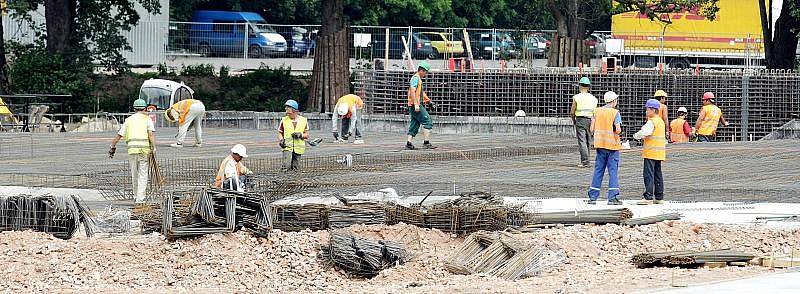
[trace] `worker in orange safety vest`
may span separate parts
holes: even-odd
[[[670,134],[669,138],[671,143],[687,143],[693,131],[688,122],[686,118],[688,112],[685,107],[680,107],[678,110],[678,118],[671,121],[669,126]]]
[[[251,175],[252,171],[247,168],[241,161],[248,157],[246,147],[241,144],[237,144],[230,150],[231,154],[222,161],[218,169],[213,187],[227,189],[243,192],[247,181],[247,175]]]

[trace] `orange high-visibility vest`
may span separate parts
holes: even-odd
[[[682,118],[678,118],[673,120],[670,124],[670,139],[672,143],[687,143],[689,139],[687,135],[684,132],[683,127],[686,121]]]
[[[594,125],[593,140],[595,149],[620,150],[621,148],[621,143],[620,136],[614,132],[614,120],[619,111],[617,109],[604,107],[594,109],[593,115],[595,120]]]
[[[698,135],[710,136],[714,135],[718,126],[719,121],[722,116],[721,110],[716,105],[710,104],[702,107],[702,109],[705,114],[703,119],[701,122],[700,128],[696,131]]]
[[[219,188],[222,187],[222,181],[226,179],[225,169],[229,161],[234,161],[233,157],[230,155],[224,159],[220,165],[217,173],[213,187]],[[235,162],[236,172],[236,176],[242,176],[247,168],[243,168],[242,162]]]
[[[644,147],[642,157],[648,159],[664,161],[666,157],[666,140],[665,125],[662,119],[656,115],[649,119],[654,124],[654,130],[652,134],[644,138]]]
[[[179,126],[180,125],[184,125],[189,111],[190,106],[197,100],[193,99],[187,99],[175,103],[175,104],[170,108],[175,109],[180,111],[180,115],[178,119]]]

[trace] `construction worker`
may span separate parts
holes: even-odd
[[[581,167],[590,167],[589,156],[589,148],[592,144],[592,140],[590,128],[594,110],[597,107],[598,99],[588,92],[591,85],[589,78],[583,76],[579,81],[579,89],[580,93],[573,96],[570,115],[575,126],[581,163],[576,166]]]
[[[660,101],[659,115],[665,123],[669,123],[670,121],[668,118],[668,109],[666,103],[668,96],[666,92],[662,90],[657,90],[654,94],[654,99],[656,99]],[[668,136],[670,133],[670,127],[671,126],[667,125],[667,131],[666,129]]]
[[[589,199],[588,204],[594,205],[599,196],[605,170],[607,170],[609,175],[608,194],[607,193],[608,205],[621,205],[622,203],[618,198],[620,192],[619,187],[618,172],[621,144],[620,136],[621,130],[621,117],[619,111],[615,108],[618,104],[618,96],[615,92],[609,91],[604,94],[604,102],[607,104],[594,110],[590,128],[593,135],[596,152],[595,167],[592,182],[588,192]]]
[[[215,178],[214,187],[244,192],[244,188],[247,181],[247,176],[253,173],[241,162],[243,158],[248,158],[246,147],[241,144],[236,144],[231,150],[231,154],[222,161],[219,167]]]
[[[144,203],[145,199],[145,194],[148,183],[149,163],[148,158],[151,152],[155,151],[154,125],[148,116],[145,111],[147,104],[143,99],[138,99],[134,101],[133,107],[136,113],[126,119],[112,142],[108,153],[110,158],[114,157],[116,150],[116,146],[120,139],[124,139],[128,149],[129,161],[131,170],[132,186],[136,204]]]
[[[364,142],[361,136],[361,124],[359,111],[363,108],[364,104],[362,99],[358,96],[353,94],[348,94],[339,98],[335,107],[335,111],[332,116],[332,130],[334,138],[337,142],[343,142],[348,140],[350,136],[354,134],[355,136],[354,144],[363,144]],[[337,130],[339,118],[342,120],[341,139]]]
[[[659,115],[659,110],[661,103],[655,99],[649,99],[645,104],[648,121],[639,131],[634,134],[634,138],[639,140],[644,139],[642,155],[644,159],[643,175],[645,187],[643,198],[639,203],[644,205],[653,203],[660,204],[663,202],[664,194],[664,187],[661,166],[666,157],[666,127],[664,122]]]
[[[283,151],[282,171],[286,172],[290,170],[295,171],[299,170],[299,159],[304,154],[306,141],[310,137],[307,119],[299,114],[299,105],[297,101],[293,100],[288,100],[285,105],[286,116],[282,118],[279,128],[279,145]]]
[[[205,114],[205,106],[201,101],[194,99],[185,99],[173,104],[170,108],[165,111],[165,118],[171,122],[178,122],[179,126],[179,130],[177,136],[177,142],[170,145],[171,147],[182,148],[187,133],[190,127],[195,129],[195,143],[194,147],[202,147],[202,126]]]
[[[695,125],[696,131],[696,141],[701,142],[714,142],[716,139],[716,132],[719,122],[722,121],[723,125],[727,127],[729,124],[725,119],[720,108],[715,105],[715,95],[711,92],[704,92],[702,99],[703,107],[702,107]]]
[[[671,121],[669,126],[670,134],[669,138],[671,143],[687,143],[693,131],[688,122],[686,118],[688,112],[685,107],[680,107],[678,110],[678,118]]]
[[[17,122],[9,108],[0,96],[0,130],[4,130],[13,128],[17,123]]]
[[[423,149],[433,149],[437,148],[430,143],[430,135],[433,127],[431,119],[425,107],[419,103],[422,99],[423,104],[433,105],[424,88],[422,80],[430,70],[430,66],[426,61],[422,61],[419,66],[416,74],[412,77],[408,91],[408,109],[410,116],[410,121],[406,145],[406,149],[411,150],[416,149],[412,142],[413,138],[417,135],[421,125],[423,128]]]

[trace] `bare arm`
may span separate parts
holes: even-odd
[[[113,140],[112,140],[111,144],[111,148],[116,148],[117,143],[122,139],[122,136],[117,134]]]
[[[594,133],[595,127],[595,121],[594,116],[591,120],[590,131],[592,133]]]
[[[148,131],[148,137],[151,148],[151,150],[155,150],[156,144],[155,138],[154,136],[154,132],[152,131]]]
[[[720,115],[720,119],[724,126],[728,126],[729,124],[726,120],[722,114]]]
[[[701,123],[703,120],[705,115],[705,111],[701,109],[701,110],[698,116],[695,126],[696,129],[700,129]]]
[[[619,133],[620,135],[622,131],[621,127],[621,124],[617,123],[614,123],[614,132],[619,135]]]
[[[574,99],[574,97],[571,105],[570,116],[574,124],[576,122],[576,118],[575,114],[576,110],[576,103]]]

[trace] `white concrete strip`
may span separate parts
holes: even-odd
[[[795,271],[775,274],[770,274],[749,278],[738,280],[721,282],[683,288],[667,289],[654,292],[656,293],[679,294],[693,294],[697,293],[712,294],[717,293],[722,294],[745,293],[762,293],[779,294],[800,293],[800,270],[793,270]]]
[[[23,194],[26,195],[36,196],[49,194],[52,195],[63,195],[67,196],[72,195],[78,196],[83,201],[106,201],[99,191],[94,189],[81,189],[59,188],[44,188],[36,187],[14,186],[0,186],[0,195],[5,195],[10,196]]]

